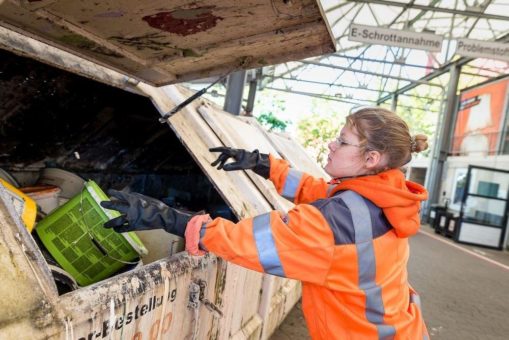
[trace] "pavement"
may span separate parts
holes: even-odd
[[[423,225],[420,232],[410,239],[409,282],[420,293],[425,321],[432,339],[469,340],[479,339],[488,340],[509,339],[509,252],[459,244],[434,232],[428,225]],[[300,301],[292,310],[284,321],[270,339],[275,340],[299,340],[310,339],[303,317]]]

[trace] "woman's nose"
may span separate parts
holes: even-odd
[[[334,142],[336,141],[333,141],[329,143],[328,146],[329,150],[331,151],[335,151],[337,147],[336,143]]]

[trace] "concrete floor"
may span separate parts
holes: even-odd
[[[455,243],[444,237],[435,234],[429,226],[422,226],[422,232],[410,239],[411,255],[409,263],[409,281],[421,296],[424,316],[432,339],[462,340],[479,339],[485,340],[498,339],[509,339],[509,253]],[[299,302],[270,340],[301,340],[310,338],[306,328]]]

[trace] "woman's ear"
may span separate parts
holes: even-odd
[[[382,156],[380,152],[378,151],[367,151],[365,155],[365,165],[367,169],[371,170],[379,168],[381,164],[382,160]]]

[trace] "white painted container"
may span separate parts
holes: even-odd
[[[2,308],[16,311],[16,318],[12,321],[7,314],[1,322],[6,326],[0,328],[0,338],[13,338],[17,333],[29,338],[84,339],[104,338],[119,339],[185,338],[206,339],[267,339],[284,318],[300,296],[300,286],[298,282],[261,274],[225,262],[210,255],[194,259],[183,252],[161,259],[156,258],[172,250],[167,243],[172,237],[164,239],[157,235],[144,235],[148,246],[155,254],[155,258],[147,259],[147,265],[63,295],[59,296],[43,257],[30,235],[23,228],[19,220],[15,222],[4,202],[0,202],[1,233],[7,247],[0,250],[0,254],[13,251],[13,262],[3,263],[3,294],[10,294],[8,287],[20,281],[21,293],[29,303],[19,310],[18,300],[3,299]],[[193,106],[171,118],[171,126],[191,152],[205,172],[215,183],[239,218],[260,214],[271,210],[277,203],[273,188],[257,187],[245,172],[226,173],[209,166],[215,155],[208,153],[209,147],[222,143]],[[163,91],[151,88],[154,103],[158,104],[169,99]],[[175,87],[171,89],[172,95],[179,95],[179,89]],[[220,116],[228,117],[225,113],[215,112]],[[199,102],[195,105],[204,106],[205,102]],[[18,268],[24,268],[20,277]]]
[[[80,339],[267,339],[300,297],[300,284],[294,281],[261,274],[226,262],[213,256],[191,257],[182,252],[160,259],[150,259],[149,264],[60,296],[44,259],[34,240],[15,216],[9,204],[0,199],[0,308],[5,312],[0,315],[0,339]],[[2,20],[10,23],[7,28],[0,25],[0,47],[95,80],[150,98],[162,115],[189,97],[189,91],[177,86],[158,88],[148,84],[176,82],[177,78],[172,72],[184,66],[168,68],[161,73],[161,65],[155,65],[151,55],[136,56],[137,50],[117,50],[126,56],[118,65],[109,66],[109,59],[79,48],[64,47],[51,35],[84,34],[81,38],[98,44],[105,51],[111,48],[110,33],[98,38],[114,26],[104,26],[105,31],[94,36],[72,23],[74,16],[72,5],[62,9],[71,20],[58,19],[51,0],[35,4],[1,2]],[[288,209],[293,205],[278,196],[273,187],[250,172],[224,172],[209,166],[216,156],[207,151],[209,147],[220,145],[247,147],[245,135],[235,136],[235,131],[221,131],[220,121],[231,118],[206,101],[198,100],[167,120],[169,125],[238,218],[253,216],[275,209]],[[313,21],[289,33],[292,37],[271,43],[272,36],[260,35],[246,45],[253,52],[253,46],[267,46],[265,54],[274,54],[270,61],[281,61],[332,51],[330,37],[323,22]],[[264,145],[261,151],[274,153],[291,160],[272,138],[265,135],[257,128],[238,119],[235,123],[250,131],[251,140]],[[211,74],[209,68],[201,69],[199,63],[189,63],[188,79],[225,72],[222,57],[226,56],[221,49],[213,49],[211,56],[202,58],[206,66],[214,59],[222,61]],[[235,57],[230,62],[237,63],[243,52],[238,49],[239,44],[233,41],[224,47]],[[34,40],[23,28],[29,26],[35,29],[29,31],[49,32],[48,36]],[[263,2],[265,19],[274,14],[270,4]],[[36,30],[39,22],[47,22],[52,29]],[[25,15],[22,24],[16,21],[22,11]],[[247,59],[240,67],[248,68],[250,64]],[[275,49],[280,47],[281,53],[276,57]],[[253,37],[253,32],[248,30],[246,37]],[[153,243],[157,251],[166,251]],[[45,20],[37,20],[37,16],[45,16]],[[303,49],[298,51],[291,46],[298,46]],[[226,31],[218,31],[217,37]]]

